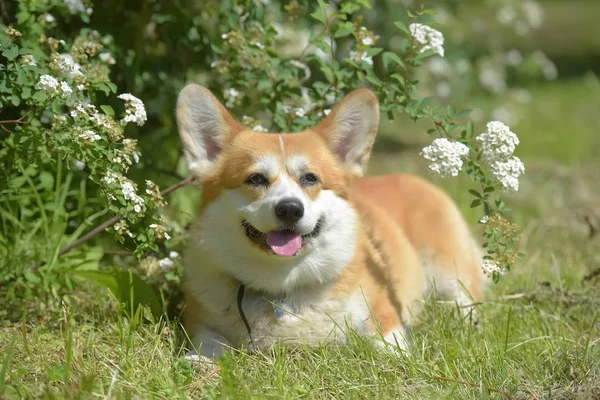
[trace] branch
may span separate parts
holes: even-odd
[[[61,249],[58,255],[60,257],[93,238],[111,226],[117,223],[122,218],[119,216],[115,216],[99,225],[75,241]],[[176,184],[161,191],[163,197],[182,187],[192,183],[195,177],[191,176],[184,179]],[[40,263],[31,265],[27,270],[31,271],[35,270],[45,264],[45,261]]]
[[[472,387],[480,388],[484,388],[488,390],[489,391],[497,393],[502,395],[509,399],[513,399],[511,395],[503,391],[491,387],[485,386],[470,382],[439,376],[433,376],[433,378],[445,381],[453,382],[463,384]]]

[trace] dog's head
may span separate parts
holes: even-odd
[[[248,284],[271,291],[286,290],[293,286],[326,279],[348,263],[353,258],[357,217],[349,201],[351,179],[364,173],[379,123],[379,112],[377,98],[368,89],[360,89],[348,94],[317,127],[295,134],[260,133],[241,127],[210,91],[198,85],[189,85],[180,92],[177,107],[177,120],[189,168],[203,183],[203,197],[200,220],[202,246],[226,270]]]

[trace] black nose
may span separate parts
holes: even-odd
[[[290,198],[281,200],[275,207],[275,213],[278,219],[283,222],[287,224],[292,224],[296,222],[302,218],[304,214],[304,208],[302,203],[298,199]]]

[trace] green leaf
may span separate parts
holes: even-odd
[[[11,97],[11,101],[14,106],[19,106],[21,101],[20,97],[16,95],[12,95]]]
[[[129,271],[119,270],[105,272],[101,271],[69,271],[68,274],[88,280],[109,289],[118,301],[127,305],[126,310],[136,310],[139,305],[146,305],[150,307],[152,314],[156,317],[160,316],[162,310],[160,301],[156,293],[152,287],[138,276]]]
[[[408,35],[410,35],[410,33],[408,29],[404,23],[400,21],[396,21],[395,23],[394,21],[394,25],[402,31],[406,33]]]
[[[42,91],[39,91],[35,93],[32,98],[40,103],[44,101],[48,98],[48,94],[46,92]]]
[[[114,109],[109,105],[100,105],[100,107],[105,114],[109,116],[114,116],[115,114]]]
[[[378,77],[373,74],[368,74],[366,77],[366,79],[374,85],[379,87],[383,85],[383,83]]]
[[[382,60],[383,64],[386,69],[389,69],[389,65],[393,62],[399,65],[403,68],[405,68],[405,64],[404,63],[398,55],[392,52],[384,52],[382,56]]]
[[[326,24],[327,18],[325,11],[323,8],[318,8],[316,11],[309,15],[312,15],[310,16],[317,20],[323,24]]]
[[[24,274],[24,278],[29,282],[34,284],[38,284],[42,282],[41,277],[36,272],[32,271],[26,271]]]
[[[470,193],[474,195],[476,197],[480,199],[482,198],[482,195],[476,191],[472,189],[470,189],[469,192]]]
[[[452,105],[448,105],[447,108],[447,115],[452,118],[455,116],[455,107]]]
[[[8,59],[10,61],[14,60],[18,55],[19,53],[18,47],[15,45],[11,45],[10,47],[2,52],[2,55]]]
[[[348,14],[352,14],[359,10],[362,7],[358,5],[348,2],[344,3],[343,3],[340,10],[340,13]]]
[[[474,110],[470,109],[463,109],[465,110],[461,110],[457,115],[458,118],[462,118],[467,116]]]
[[[339,23],[333,35],[334,38],[338,38],[347,36],[354,32],[356,28],[355,27],[353,23],[349,22],[345,22],[343,23]]]
[[[474,208],[480,205],[481,203],[481,199],[476,199],[471,203],[470,208]]]
[[[42,188],[47,190],[51,190],[53,188],[54,184],[54,177],[50,172],[46,171],[42,171],[39,176],[39,179],[41,183]]]
[[[467,126],[467,130],[466,128],[467,134],[467,138],[470,139],[473,137],[474,129],[474,127],[472,121],[468,121]]]
[[[333,82],[333,71],[331,67],[327,65],[322,65],[321,68],[321,70],[324,74],[328,82]]]

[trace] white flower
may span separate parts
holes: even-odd
[[[169,254],[169,258],[173,259],[177,259],[179,257],[179,253],[175,251],[171,251]]]
[[[518,191],[519,187],[519,176],[525,172],[525,168],[524,165],[518,157],[512,157],[506,161],[497,161],[490,165],[493,176],[493,178],[501,183],[505,192],[510,193]]]
[[[362,44],[366,46],[370,46],[373,45],[374,42],[372,38],[368,36],[364,37],[361,42],[363,43]]]
[[[52,23],[56,20],[55,19],[51,14],[47,14],[44,19],[47,23]]]
[[[63,81],[61,82],[60,83],[60,88],[61,96],[67,98],[65,97],[69,97],[73,92],[73,91],[69,85],[65,82]]]
[[[486,125],[487,129],[487,132],[481,134],[475,139],[481,143],[482,158],[489,164],[499,161],[506,161],[514,152],[516,147],[519,143],[519,140],[516,134],[512,132],[508,126],[499,121],[491,121]]]
[[[234,88],[229,88],[225,90],[225,97],[231,98],[233,99],[237,98],[240,94],[240,92]]]
[[[328,109],[323,110],[324,115],[327,116],[331,113],[332,110],[328,108]]]
[[[117,62],[116,61],[110,52],[103,52],[99,54],[99,57],[102,62],[108,64],[113,65]]]
[[[484,259],[481,267],[483,271],[486,275],[491,276],[495,273],[502,275],[506,274],[507,271],[506,268],[500,266],[499,263],[493,260],[488,259]]]
[[[79,12],[85,12],[85,7],[82,1],[80,0],[63,0],[65,4],[68,8],[71,13],[72,14],[76,14]]]
[[[306,114],[305,108],[299,107],[294,110],[295,115],[299,117],[304,117]]]
[[[71,55],[67,53],[63,53],[58,55],[56,62],[62,76],[72,78],[76,76],[83,75],[81,71],[80,72],[81,65],[75,61]]]
[[[268,132],[268,130],[261,125],[259,124],[254,126],[253,125],[252,130],[253,130],[257,132]]]
[[[507,64],[513,66],[517,66],[521,64],[523,60],[523,58],[519,50],[515,49],[512,49],[505,54],[505,60]]]
[[[158,261],[158,265],[165,271],[167,271],[171,270],[174,266],[175,265],[173,261],[169,258],[163,258]]]
[[[423,52],[427,50],[431,50],[443,57],[444,55],[444,37],[442,33],[430,27],[430,26],[418,23],[414,23],[409,25],[409,30],[420,48],[420,52]]]
[[[103,181],[107,184],[111,184],[115,182],[119,181],[123,178],[122,176],[111,171],[108,171],[104,177],[103,176]]]
[[[516,12],[514,8],[509,6],[505,6],[507,7],[504,7],[498,12],[496,16],[499,22],[505,25],[506,25],[512,22],[517,16]]]
[[[465,145],[459,142],[451,141],[446,138],[438,138],[434,140],[432,144],[424,148],[420,154],[426,159],[430,161],[429,169],[435,172],[443,178],[450,176],[457,176],[463,165],[462,157],[469,155],[469,148]]]
[[[373,65],[373,58],[368,56],[366,51],[351,51],[349,57],[352,61],[357,62],[357,63],[363,61],[370,65]]]
[[[78,90],[81,91],[85,90],[86,88],[84,84],[78,84],[77,87]]]
[[[450,64],[443,58],[433,57],[427,61],[426,65],[433,75],[438,76],[448,76],[452,71]]]
[[[480,223],[485,224],[488,222],[489,218],[489,216],[485,215],[487,216],[482,217],[479,221]]]
[[[137,214],[138,213],[141,211],[141,206],[139,204],[135,204],[134,206],[134,210]]]
[[[21,57],[21,59],[22,63],[26,65],[33,66],[37,66],[37,63],[33,55],[29,54],[26,54]]]
[[[518,123],[519,119],[518,115],[512,105],[508,103],[508,105],[498,107],[492,111],[492,117],[497,120],[505,121],[509,124],[514,124]]]
[[[90,130],[87,130],[78,135],[80,136],[79,137],[90,142],[94,142],[102,139],[102,137],[94,132]]]
[[[265,49],[265,47],[262,43],[256,42],[250,42],[249,44],[253,45],[261,49]]]
[[[502,69],[485,66],[480,70],[479,75],[479,80],[481,85],[486,89],[496,94],[504,93],[506,86],[504,71]]]
[[[536,62],[541,68],[544,78],[548,80],[552,80],[556,79],[558,75],[558,71],[556,66],[544,53],[540,51],[535,51],[532,56]]]
[[[36,85],[36,89],[38,89],[46,91],[51,94],[52,94],[56,93],[58,89],[59,83],[55,78],[49,75],[42,75]]]
[[[79,170],[83,170],[86,166],[87,165],[83,162],[79,160],[74,160],[73,162],[73,166],[77,169]]]
[[[450,96],[451,92],[451,87],[448,82],[444,81],[442,81],[437,84],[435,88],[436,92],[439,97],[446,98]]]
[[[471,70],[471,64],[468,59],[462,58],[456,62],[455,67],[457,71],[461,74],[465,74]]]
[[[91,7],[87,7],[85,11],[87,15],[92,15],[93,13],[93,8]]]
[[[134,122],[139,126],[143,125],[147,119],[146,111],[144,105],[142,101],[136,97],[128,93],[117,96],[121,99],[125,101],[126,107],[126,115],[121,120],[121,125],[125,125],[130,122]]]
[[[522,8],[528,23],[533,29],[539,28],[542,24],[544,15],[544,11],[541,5],[535,1],[529,0],[523,1]]]

